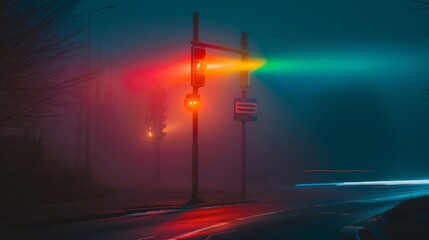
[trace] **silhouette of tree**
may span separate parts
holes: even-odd
[[[77,25],[78,16],[74,11],[80,0],[28,0],[24,1],[8,0],[1,0],[0,5],[0,128],[20,127],[18,128],[33,126],[46,117],[55,116],[54,106],[62,106],[67,103],[65,96],[72,90],[90,79],[90,74],[76,73],[72,75],[66,71],[73,56],[83,47],[75,38],[81,29]]]

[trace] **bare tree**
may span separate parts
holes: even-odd
[[[54,116],[53,106],[63,105],[67,103],[65,96],[72,90],[90,79],[91,74],[77,73],[70,74],[67,68],[71,58],[84,47],[75,39],[81,29],[77,26],[79,15],[75,15],[75,10],[80,0],[26,0],[22,1],[10,0],[1,0],[0,5],[0,128],[33,126],[46,117]]]

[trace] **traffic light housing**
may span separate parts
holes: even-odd
[[[166,109],[165,105],[167,98],[167,93],[162,87],[156,87],[151,90],[149,98],[150,103],[149,108],[150,113],[147,119],[147,125],[148,129],[147,134],[148,138],[154,140],[159,140],[163,139],[166,135],[165,129],[166,127]]]
[[[196,111],[200,108],[201,104],[201,102],[199,94],[195,94],[191,93],[192,94],[187,94],[184,103],[185,107],[190,111]]]
[[[157,115],[159,116],[155,116],[155,118],[151,120],[147,123],[147,128],[146,126],[147,132],[147,137],[152,140],[162,140],[166,135],[165,129],[166,127],[166,122],[165,124],[166,116],[164,115]]]
[[[194,87],[203,87],[205,84],[206,73],[207,65],[205,61],[206,54],[206,50],[204,48],[198,47],[192,47],[192,53],[191,60],[192,58],[191,73],[191,85]]]
[[[148,135],[147,133],[148,138],[153,138],[153,134],[154,136],[153,131],[151,125],[148,129]]]

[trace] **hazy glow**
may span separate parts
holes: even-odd
[[[397,181],[391,180],[393,181],[371,181],[353,182],[349,182],[329,183],[322,183],[302,184],[297,184],[294,186],[299,187],[310,187],[331,186],[362,186],[383,185],[422,185],[429,184],[429,180],[395,180]]]
[[[166,85],[170,86],[179,85],[189,82],[190,76],[190,61],[187,57],[183,57],[174,61],[171,61],[167,63],[161,62],[149,62],[143,61],[135,63],[131,66],[124,70],[124,76],[123,78],[127,88],[131,90],[139,91],[150,88],[155,85]]]
[[[203,61],[196,61],[195,66],[195,71],[199,72],[203,72],[206,71],[207,67],[205,62]]]
[[[197,110],[199,109],[201,105],[201,101],[198,99],[190,99],[186,101],[186,105],[185,106],[188,110],[192,111]]]
[[[383,67],[384,63],[378,62],[371,59],[360,59],[340,58],[336,59],[331,57],[331,58],[323,58],[314,57],[316,58],[290,59],[286,58],[282,59],[269,59],[267,63],[264,67],[259,70],[259,72],[278,73],[296,73],[317,74],[340,73],[355,73],[363,71],[367,72],[370,71],[374,71],[378,70]]]
[[[155,62],[153,63],[142,62],[134,65],[131,69],[127,70],[126,76],[124,77],[125,82],[129,89],[140,90],[149,88],[155,84],[160,84],[172,86],[175,85],[181,85],[189,82],[191,71],[190,62],[189,58],[184,57],[175,61],[167,63],[168,64]],[[195,62],[195,70],[199,72],[205,71],[208,78],[205,80],[210,81],[210,76],[214,76],[231,73],[238,73],[241,71],[254,71],[265,64],[265,60],[259,59],[250,59],[244,63],[240,59],[222,58],[208,58],[204,61],[199,61]]]
[[[151,127],[149,127],[148,133],[148,137],[151,138],[153,137],[153,133]]]
[[[249,60],[243,62],[239,59],[223,58],[211,58],[207,59],[207,75],[215,75],[229,73],[244,71],[254,71],[260,68],[265,65],[266,61],[263,59],[247,59]]]
[[[331,51],[316,51],[311,54],[303,54],[297,55],[289,54],[285,57],[269,58],[264,66],[257,70],[258,73],[277,74],[321,75],[352,75],[360,74],[371,75],[407,73],[411,71],[420,71],[426,67],[421,65],[426,63],[425,58],[420,55],[412,53],[406,53],[396,50],[381,50],[361,49],[339,50],[334,49]]]

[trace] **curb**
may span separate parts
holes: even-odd
[[[98,219],[118,217],[123,216],[127,214],[127,211],[123,210],[116,210],[118,211],[113,211],[97,213],[77,215],[53,218],[39,219],[35,219],[15,221],[10,222],[9,225],[11,225],[21,227],[30,227],[46,225],[51,225],[58,224],[75,222],[82,221],[94,220]]]
[[[160,205],[156,206],[148,206],[144,207],[128,208],[123,210],[126,211],[126,215],[130,214],[141,213],[151,211],[155,211],[170,210],[175,208],[178,206],[166,205]]]
[[[218,207],[223,206],[227,206],[243,204],[250,204],[260,202],[262,201],[256,200],[235,200],[233,201],[228,201],[209,203],[201,203],[193,205],[185,205],[181,207],[178,208],[183,209],[188,209],[203,208]]]
[[[367,239],[363,238],[363,240],[387,240],[390,239],[383,230],[381,226],[386,222],[390,220],[386,217],[382,215],[380,215],[379,218],[374,221],[370,222],[363,230],[362,233],[365,234],[364,230],[369,236]]]
[[[378,214],[368,218],[362,219],[354,222],[344,227],[339,231],[338,238],[340,240],[370,240],[377,239],[379,238],[374,238],[372,233],[369,229],[368,226],[372,225],[380,219],[382,215]],[[366,238],[362,238],[362,234],[365,230],[365,234]]]
[[[344,240],[359,240],[361,239],[359,235],[359,232],[364,228],[361,226],[355,226],[351,225],[353,226],[346,226],[341,229],[339,233],[339,238],[337,239]]]

